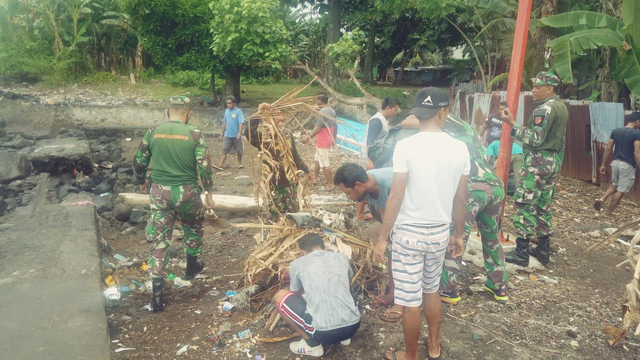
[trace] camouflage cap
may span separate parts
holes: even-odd
[[[535,78],[532,78],[533,85],[536,86],[540,86],[547,85],[556,86],[560,85],[560,80],[554,73],[542,71],[537,74]]]
[[[173,105],[180,105],[189,106],[190,104],[190,100],[188,97],[182,96],[172,96],[170,99],[170,104]]]

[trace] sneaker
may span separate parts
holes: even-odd
[[[351,343],[351,338],[348,339],[340,341],[340,344],[346,346],[350,345]]]
[[[314,357],[320,357],[324,355],[324,352],[322,344],[313,347],[308,345],[305,339],[301,339],[300,341],[290,343],[290,349],[293,353],[302,355],[306,355]]]
[[[444,291],[440,293],[441,301],[452,305],[456,305],[457,303],[461,301],[461,299],[460,294],[458,290],[453,290],[455,291],[448,292]]]
[[[489,287],[487,283],[484,283],[484,289],[493,294],[494,297],[497,302],[501,304],[506,304],[508,301],[508,297],[506,288],[500,289],[494,289],[490,287]]]

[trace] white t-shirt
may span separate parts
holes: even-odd
[[[443,132],[420,132],[398,142],[393,155],[393,173],[408,173],[408,178],[402,206],[396,224],[427,225],[434,224],[451,223],[451,217],[453,202],[461,176],[470,174],[470,159],[466,145]]]

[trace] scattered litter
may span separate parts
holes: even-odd
[[[370,307],[371,306],[367,304],[367,305],[364,306],[364,308],[370,311],[375,311]]]
[[[220,295],[220,291],[215,289],[212,289],[208,294],[213,297],[216,297]]]
[[[126,257],[120,254],[118,254],[116,253],[113,257],[120,261],[123,261],[127,259]]]
[[[236,295],[237,295],[238,292],[236,291],[228,291],[224,294],[228,297],[232,297]]]
[[[574,349],[578,349],[580,347],[578,342],[574,340],[570,342],[570,344]]]
[[[199,310],[194,310],[194,313],[199,314],[201,314],[201,311]]]
[[[192,285],[191,281],[184,280],[179,277],[175,277],[174,282],[175,285],[179,288],[188,287]]]
[[[149,312],[153,311],[153,309],[151,305],[152,304],[148,304],[140,308],[142,310],[151,311]],[[145,326],[145,330],[146,332],[146,328]]]
[[[132,291],[131,290],[128,286],[122,286],[120,289],[120,291],[123,295],[128,294]]]
[[[265,360],[265,357],[261,356],[263,355],[257,354],[256,354],[254,358],[254,360]]]
[[[479,334],[475,333],[473,335],[473,339],[476,340],[481,340],[482,338],[483,337]]]
[[[112,193],[108,192],[104,192],[106,193],[103,193],[98,196],[103,197],[110,195]]]
[[[532,281],[536,281],[538,280],[537,276],[533,275],[530,275],[530,280]]]
[[[115,350],[113,350],[117,353],[124,351],[131,351],[136,349],[134,348],[119,348]]]
[[[110,287],[104,291],[105,298],[109,300],[118,300],[122,297],[121,296],[120,292],[116,286],[112,286]]]
[[[148,266],[146,262],[143,262],[140,267],[141,270],[146,271],[148,270]]]
[[[229,302],[225,302],[222,307],[223,313],[228,316],[229,316],[236,311],[235,306]]]
[[[176,276],[174,273],[169,273],[166,278],[167,280],[171,281],[175,280]]]
[[[125,138],[125,141],[130,142],[132,139],[133,138]]]
[[[107,286],[112,287],[116,285],[116,283],[114,279],[111,275],[108,275],[108,276],[104,278],[104,281]]]
[[[189,349],[189,345],[185,345],[176,352],[176,356],[177,354],[178,356],[184,354]]]
[[[540,280],[549,283],[553,284],[557,284],[560,283],[556,280],[549,277],[545,275],[546,276],[541,277]]]
[[[240,339],[250,338],[252,334],[250,329],[246,329],[246,330],[239,332],[238,331],[237,337]]]
[[[133,226],[129,227],[122,231],[121,232],[120,234],[123,235],[127,235],[135,231],[135,227],[131,227]]]
[[[566,248],[559,247],[559,248],[557,252],[558,256],[559,255],[566,253]]]
[[[113,343],[117,343],[121,340],[114,340],[110,341]]]
[[[237,176],[233,179],[236,180],[243,179],[247,179],[250,177],[246,175],[239,175],[241,176]]]

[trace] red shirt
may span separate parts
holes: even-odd
[[[336,130],[336,126],[333,126],[329,128],[323,127],[317,135],[317,148],[326,149],[327,149],[331,148],[334,143],[334,139],[333,134],[335,134]]]

